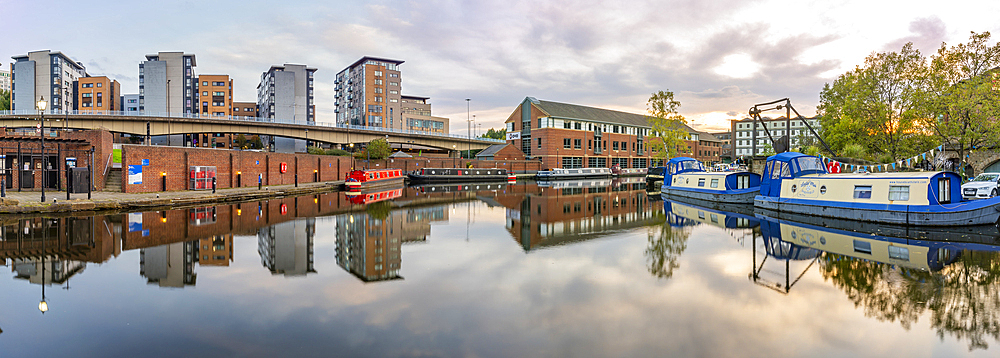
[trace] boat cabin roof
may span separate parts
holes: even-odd
[[[782,176],[788,175],[790,169],[790,176],[794,178],[804,175],[813,174],[824,174],[828,173],[826,167],[820,158],[795,152],[785,152],[769,157],[767,161],[768,165],[765,170],[774,170],[777,166],[771,167],[773,162],[780,162],[785,164],[781,168]]]
[[[669,160],[666,166],[668,169],[670,175],[691,172],[702,172],[706,171],[702,163],[696,159],[688,157],[676,157]]]

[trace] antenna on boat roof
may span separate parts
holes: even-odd
[[[809,130],[823,145],[826,150],[834,157],[838,156],[820,136],[816,132],[806,119],[792,106],[789,98],[784,98],[774,101],[757,104],[750,108],[749,114],[754,124],[752,134],[752,155],[756,155],[756,135],[757,131],[756,126],[758,121],[762,121],[761,112],[765,111],[786,109],[786,113],[785,117],[786,123],[785,128],[786,134],[781,142],[776,142],[766,125],[762,125],[768,138],[771,142],[776,154],[790,150],[790,132],[791,112],[795,112],[797,120],[801,120]],[[776,105],[775,107],[767,108],[759,108],[763,106]],[[777,104],[782,102],[785,104]]]

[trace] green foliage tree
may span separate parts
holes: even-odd
[[[506,139],[506,128],[500,129],[501,130],[496,130],[492,128],[490,128],[487,132],[481,135],[480,137],[484,138],[488,138],[504,140]]]
[[[251,149],[263,149],[263,144],[261,139],[256,135],[255,135],[250,138],[248,145]]]
[[[326,155],[326,151],[321,148],[312,146],[308,147],[307,148],[307,152],[308,154],[321,155]]]
[[[924,78],[927,71],[926,59],[913,47],[912,43],[906,43],[899,52],[873,53],[866,58],[864,64],[840,76],[831,84],[826,84],[821,93],[817,110],[822,125],[824,138],[834,150],[840,150],[850,143],[860,144],[866,148],[868,153],[894,161],[926,150],[931,144],[925,131],[920,128],[918,121],[920,115]]]
[[[391,155],[391,149],[387,140],[383,138],[379,138],[370,141],[366,147],[361,153],[361,157],[368,158],[374,160],[380,159],[384,159]]]
[[[236,148],[244,149],[247,147],[248,141],[245,135],[243,134],[239,134],[234,141],[234,144]]]
[[[9,110],[10,108],[10,102],[11,92],[9,91],[4,90],[0,90],[0,110]]]
[[[648,120],[652,128],[651,135],[656,138],[649,143],[650,148],[654,153],[656,158],[665,160],[676,156],[681,152],[687,152],[687,146],[685,142],[690,136],[686,124],[686,119],[678,113],[681,103],[674,99],[674,93],[669,91],[659,91],[652,94],[647,103]]]
[[[949,149],[956,151],[961,162],[960,168],[966,168],[965,159],[967,153],[1000,145],[1000,102],[1000,95],[997,90],[1000,77],[996,69],[1000,64],[1000,44],[989,45],[990,32],[972,33],[968,42],[949,47],[943,44],[932,58],[927,82],[927,91],[923,99],[926,111],[923,118],[926,128],[934,134],[941,143],[945,143]]]

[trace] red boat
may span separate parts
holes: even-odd
[[[355,190],[363,188],[367,188],[386,185],[395,185],[403,183],[404,175],[401,169],[383,169],[379,170],[355,170],[348,173],[345,179],[345,187],[349,190]]]

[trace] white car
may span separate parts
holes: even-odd
[[[965,199],[979,199],[992,198],[997,196],[1000,189],[1000,173],[982,173],[966,183],[962,185],[962,194]]]

